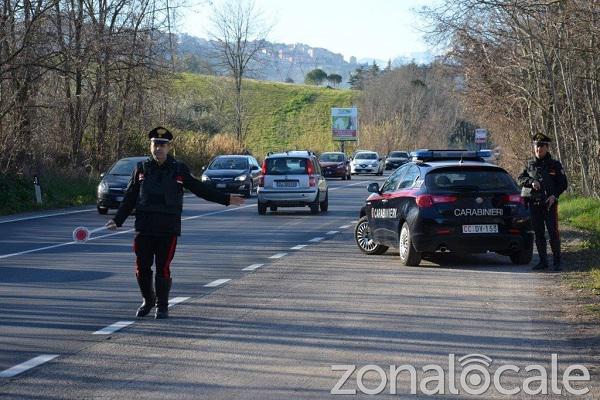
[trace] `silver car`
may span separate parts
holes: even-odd
[[[264,215],[269,207],[271,211],[276,211],[278,207],[309,207],[312,214],[318,214],[319,210],[325,212],[328,208],[328,185],[321,171],[317,157],[312,152],[304,151],[291,151],[268,155],[262,166],[262,175],[259,180],[258,195],[258,214]]]
[[[356,153],[353,158],[350,164],[351,168],[351,174],[355,174],[366,173],[370,174],[383,175],[384,167],[384,163],[382,159],[377,152],[369,151],[362,151]]]

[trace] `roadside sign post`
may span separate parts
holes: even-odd
[[[339,141],[341,151],[345,152],[345,142],[349,141],[358,142],[358,110],[355,106],[350,108],[332,108],[331,111],[332,137],[334,141]]]
[[[482,145],[487,143],[487,136],[488,132],[487,129],[478,128],[480,129],[475,129],[475,138],[474,143],[478,145],[478,149],[481,149]]]

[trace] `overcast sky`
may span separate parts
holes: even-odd
[[[265,20],[273,27],[268,39],[273,42],[288,43],[302,43],[315,47],[322,47],[334,52],[343,54],[347,60],[352,56],[385,60],[414,52],[420,52],[428,49],[419,29],[424,27],[423,23],[414,11],[426,5],[433,5],[440,0],[255,0],[256,8],[262,10]],[[184,10],[180,19],[178,31],[205,38],[210,24],[209,17],[213,6],[221,3],[225,0],[199,1],[190,0],[190,7]]]

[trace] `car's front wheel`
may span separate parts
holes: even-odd
[[[244,193],[244,197],[249,198],[253,195],[252,194],[254,191],[253,183],[251,182],[249,187],[247,191]]]
[[[355,228],[355,240],[360,250],[364,253],[370,255],[377,255],[385,253],[388,249],[388,247],[377,243],[373,240],[369,227],[368,220],[366,216],[362,216],[358,222]]]
[[[399,252],[400,258],[402,265],[407,266],[418,266],[421,260],[422,254],[416,251],[413,245],[409,226],[407,222],[403,223],[400,233],[399,244]]]

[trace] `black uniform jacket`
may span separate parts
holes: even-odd
[[[523,187],[532,188],[533,181],[536,180],[540,182],[541,188],[538,192],[540,196],[546,198],[553,195],[558,199],[561,194],[567,189],[568,183],[562,164],[557,160],[553,160],[549,152],[546,156],[540,159],[536,158],[529,160],[526,167],[517,179],[519,184]]]
[[[188,189],[197,196],[209,201],[229,206],[229,195],[222,193],[203,183],[191,175],[188,167],[184,164],[175,160],[172,156],[168,155],[166,161],[160,166],[152,157],[137,166],[132,174],[122,202],[114,218],[116,225],[121,226],[129,214],[136,208],[136,216],[135,229],[139,234],[155,236],[181,235],[181,215],[183,203],[183,188]]]

